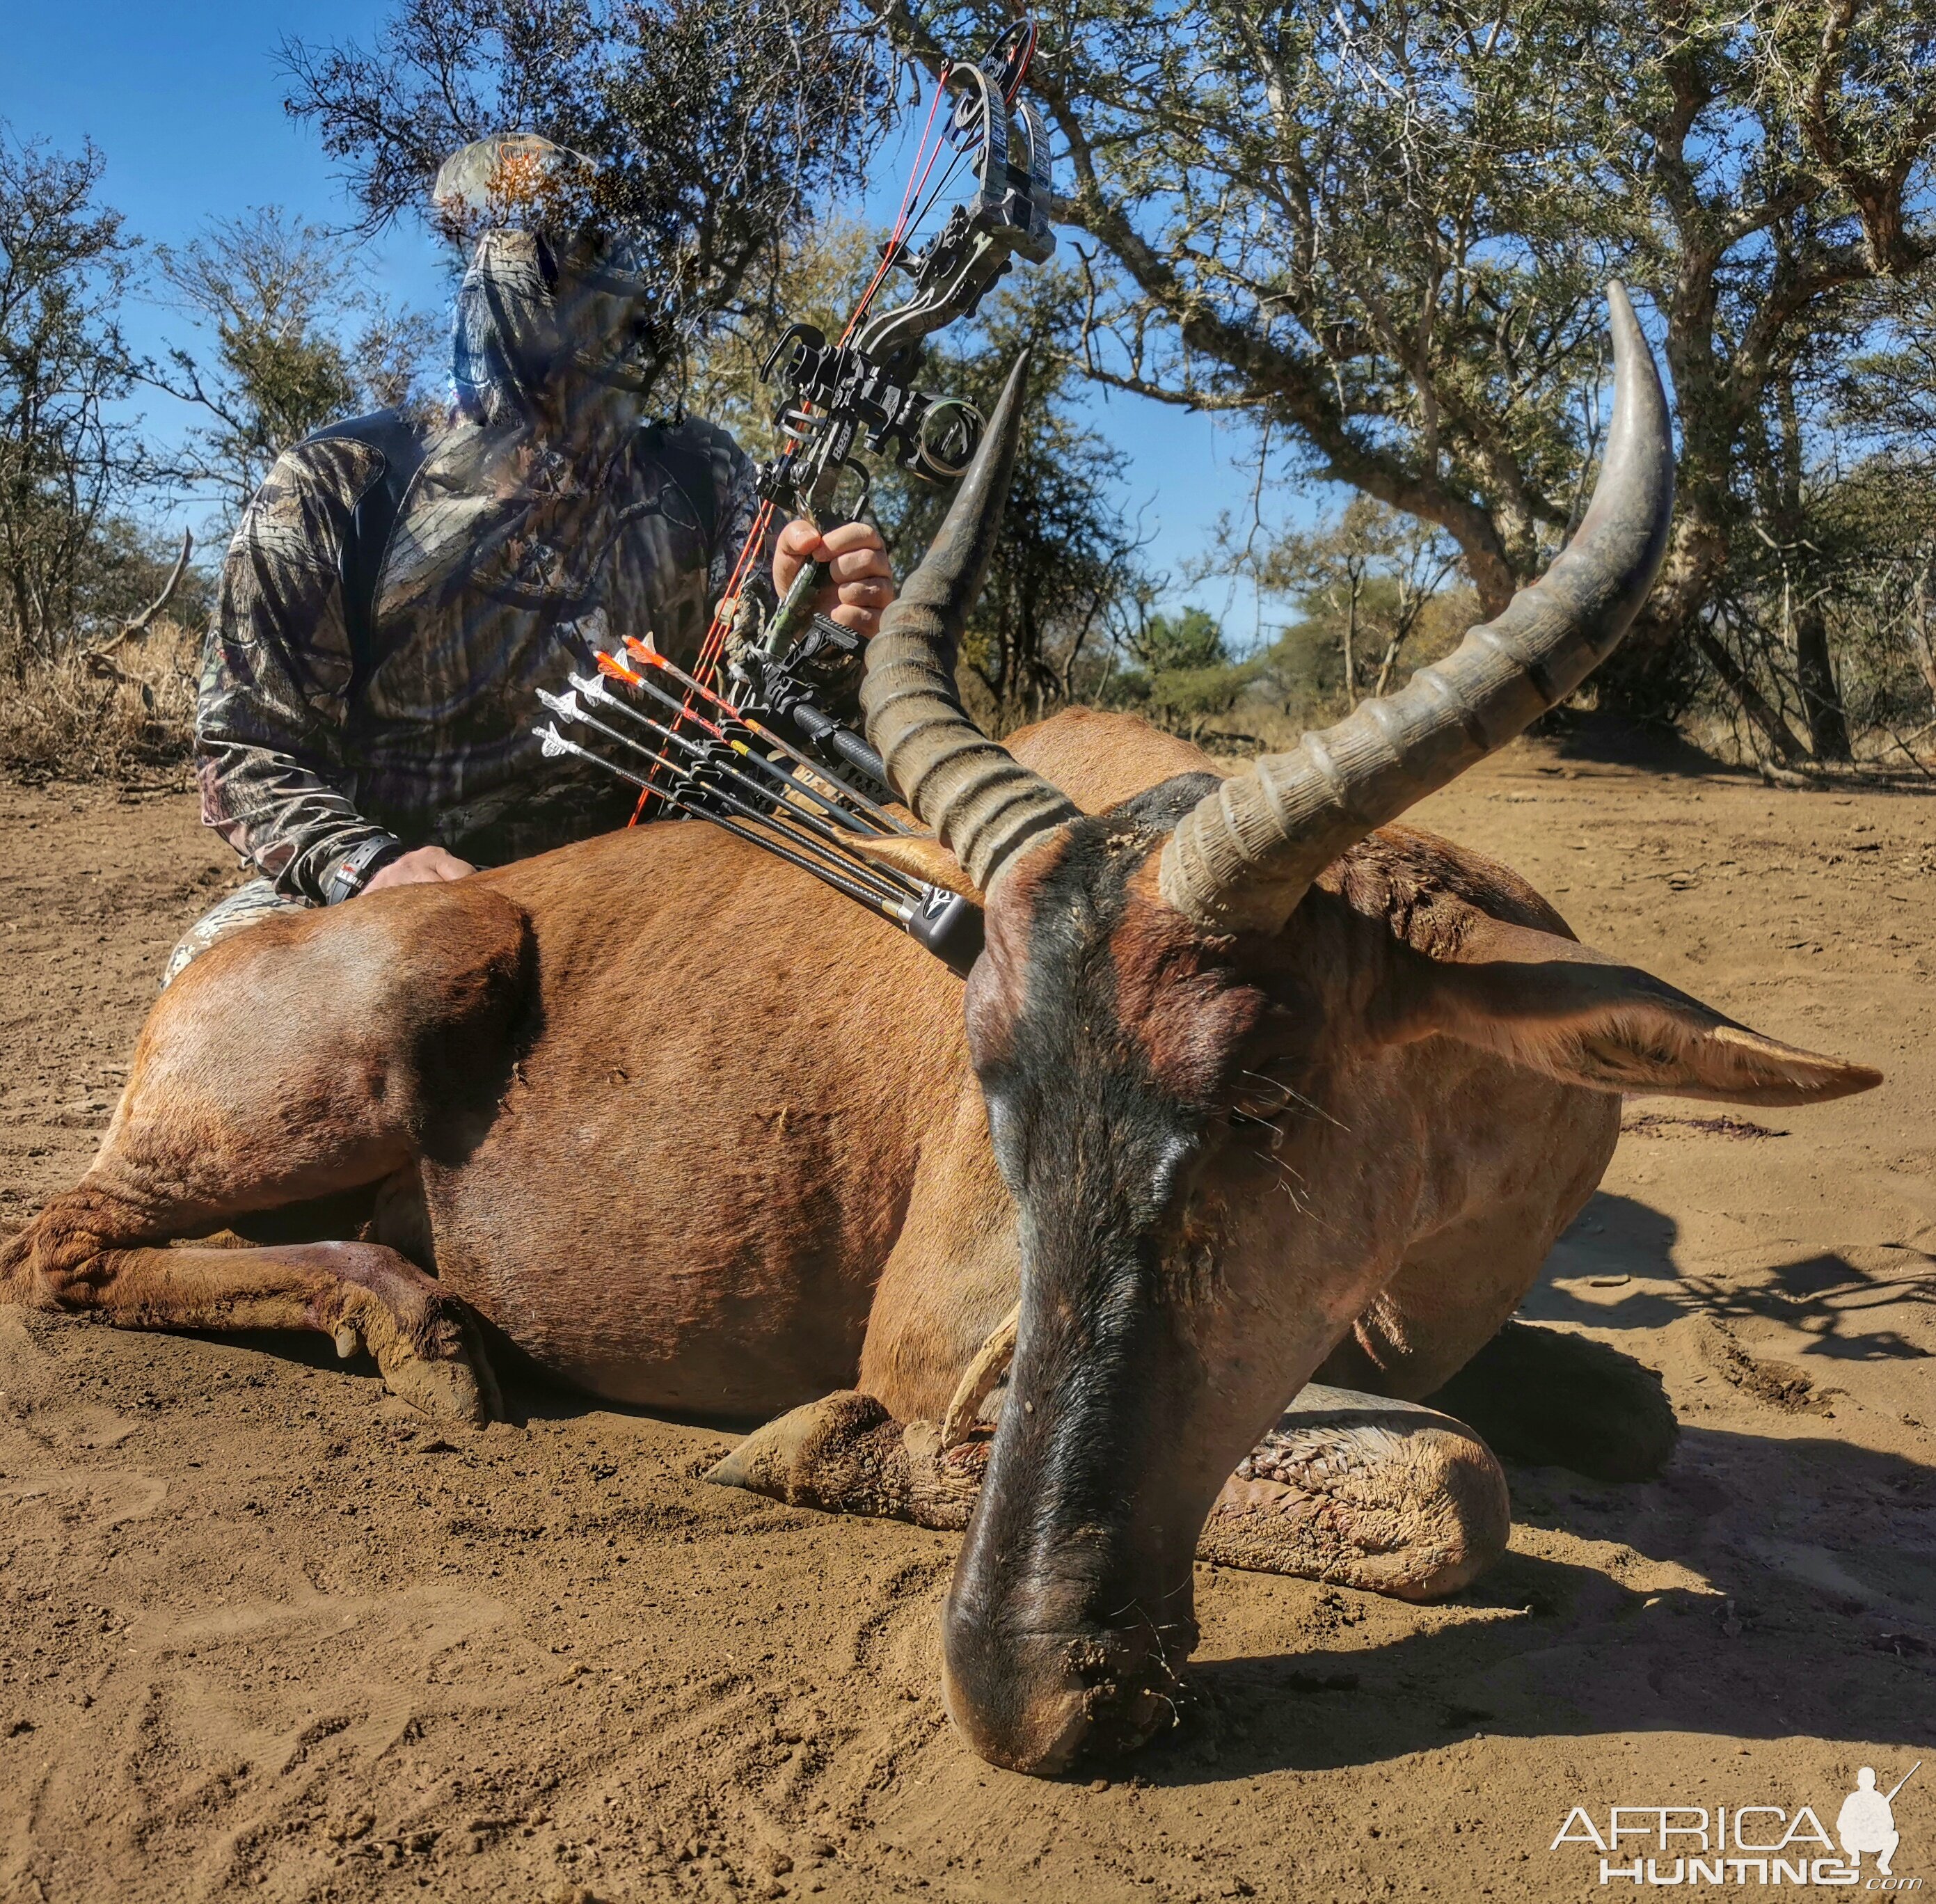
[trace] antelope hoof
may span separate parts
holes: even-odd
[[[438,1302],[416,1330],[373,1327],[373,1318],[358,1316],[354,1329],[365,1338],[389,1391],[434,1421],[481,1427],[503,1415],[501,1397],[479,1331],[461,1305],[447,1299]],[[335,1335],[340,1353],[346,1325],[340,1325]]]
[[[1199,1544],[1199,1558],[1237,1567],[1290,1575],[1420,1602],[1442,1597],[1470,1584],[1504,1551],[1510,1534],[1510,1507],[1504,1473],[1486,1443],[1459,1421],[1427,1409],[1313,1385],[1239,1467],[1215,1502]]]
[[[785,1412],[749,1435],[704,1477],[717,1485],[738,1487],[792,1505],[840,1510],[842,1485],[858,1467],[891,1465],[900,1429],[878,1400],[855,1391],[841,1391]]]
[[[875,1398],[854,1391],[841,1391],[791,1410],[749,1435],[704,1477],[716,1485],[737,1487],[793,1506],[879,1518],[897,1518],[947,1531],[965,1529],[986,1461],[985,1436],[944,1451],[939,1428],[932,1422],[900,1423]]]

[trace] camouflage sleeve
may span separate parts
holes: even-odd
[[[380,453],[361,443],[336,440],[300,445],[283,455],[244,515],[227,554],[204,657],[197,719],[198,772],[203,820],[289,896],[324,901],[331,877],[352,854],[393,837],[361,815],[352,801],[343,746],[353,663],[342,601],[340,557],[356,502],[382,469]]]

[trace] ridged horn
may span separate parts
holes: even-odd
[[[1399,693],[1365,702],[1342,722],[1305,737],[1291,752],[1263,758],[1200,801],[1165,845],[1159,873],[1164,900],[1205,930],[1274,931],[1286,921],[1314,879],[1340,852],[1511,740],[1571,693],[1617,645],[1646,598],[1665,551],[1673,504],[1674,460],[1669,413],[1653,362],[1623,286],[1609,285],[1617,392],[1602,471],[1584,522],[1545,576],[1516,595],[1496,619],[1471,629],[1454,654],[1416,674]]]
[[[954,679],[955,661],[966,616],[980,592],[999,528],[1018,444],[1029,353],[1024,351],[1011,371],[997,409],[936,538],[868,644],[861,700],[868,738],[883,760],[894,789],[956,855],[977,888],[985,892],[997,871],[1029,838],[1077,816],[1078,810],[1056,789],[979,731],[962,710]]]

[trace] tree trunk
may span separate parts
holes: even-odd
[[[1364,586],[1364,574],[1359,557],[1348,556],[1345,565],[1348,589],[1342,642],[1345,684],[1348,707],[1354,711],[1359,704],[1356,664],[1358,611]]]
[[[1698,676],[1692,661],[1696,651],[1710,652],[1699,637],[1701,615],[1725,566],[1729,545],[1726,531],[1697,501],[1691,499],[1678,509],[1666,556],[1650,596],[1620,646],[1593,677],[1600,707],[1643,722],[1671,720],[1682,712]],[[1716,664],[1732,689],[1735,680]]]
[[[1813,753],[1820,760],[1847,761],[1852,758],[1846,717],[1830,652],[1827,621],[1820,590],[1810,586],[1815,565],[1809,558],[1802,437],[1791,370],[1784,367],[1774,380],[1775,406],[1780,427],[1774,519],[1791,599],[1796,588],[1808,591],[1791,620],[1797,684],[1801,694]]]
[[[1389,642],[1384,655],[1382,658],[1373,692],[1375,698],[1382,698],[1388,692],[1404,637],[1401,635],[1394,635]]]
[[[1733,693],[1750,722],[1779,757],[1784,766],[1802,764],[1807,756],[1778,711],[1768,702],[1750,675],[1740,667],[1723,644],[1704,623],[1696,622],[1692,628],[1693,640]]]
[[[1355,638],[1358,594],[1354,585],[1350,594],[1342,640],[1345,682],[1348,707],[1354,710],[1357,705],[1355,657]]]
[[[1811,752],[1818,760],[1847,761],[1853,758],[1845,710],[1832,666],[1826,617],[1819,598],[1806,604],[1797,613],[1794,624],[1797,678],[1809,731]]]
[[[1932,643],[1930,627],[1931,598],[1936,591],[1936,551],[1918,578],[1907,618],[1907,635],[1919,670],[1929,691],[1933,709],[1936,709],[1936,643]]]

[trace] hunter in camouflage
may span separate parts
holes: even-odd
[[[436,191],[441,216],[473,210],[486,218],[458,295],[450,420],[425,431],[389,415],[326,430],[283,454],[244,514],[227,555],[204,658],[197,727],[202,816],[260,873],[192,928],[171,958],[164,983],[211,943],[274,910],[337,902],[389,884],[458,876],[624,824],[631,808],[623,789],[575,761],[543,759],[533,733],[539,687],[558,691],[616,635],[649,631],[677,659],[694,656],[756,509],[751,463],[725,433],[703,422],[646,421],[646,301],[616,247],[559,212],[556,190],[511,195],[540,208],[520,217],[505,207],[505,177],[568,181],[585,162],[526,135],[467,147],[443,168]],[[830,553],[836,579],[822,608],[868,634],[895,592],[884,548],[870,527],[850,525],[825,538],[797,522],[777,539],[773,571],[782,591],[803,559]],[[371,506],[393,484],[387,513]],[[368,547],[373,513],[385,531]]]

